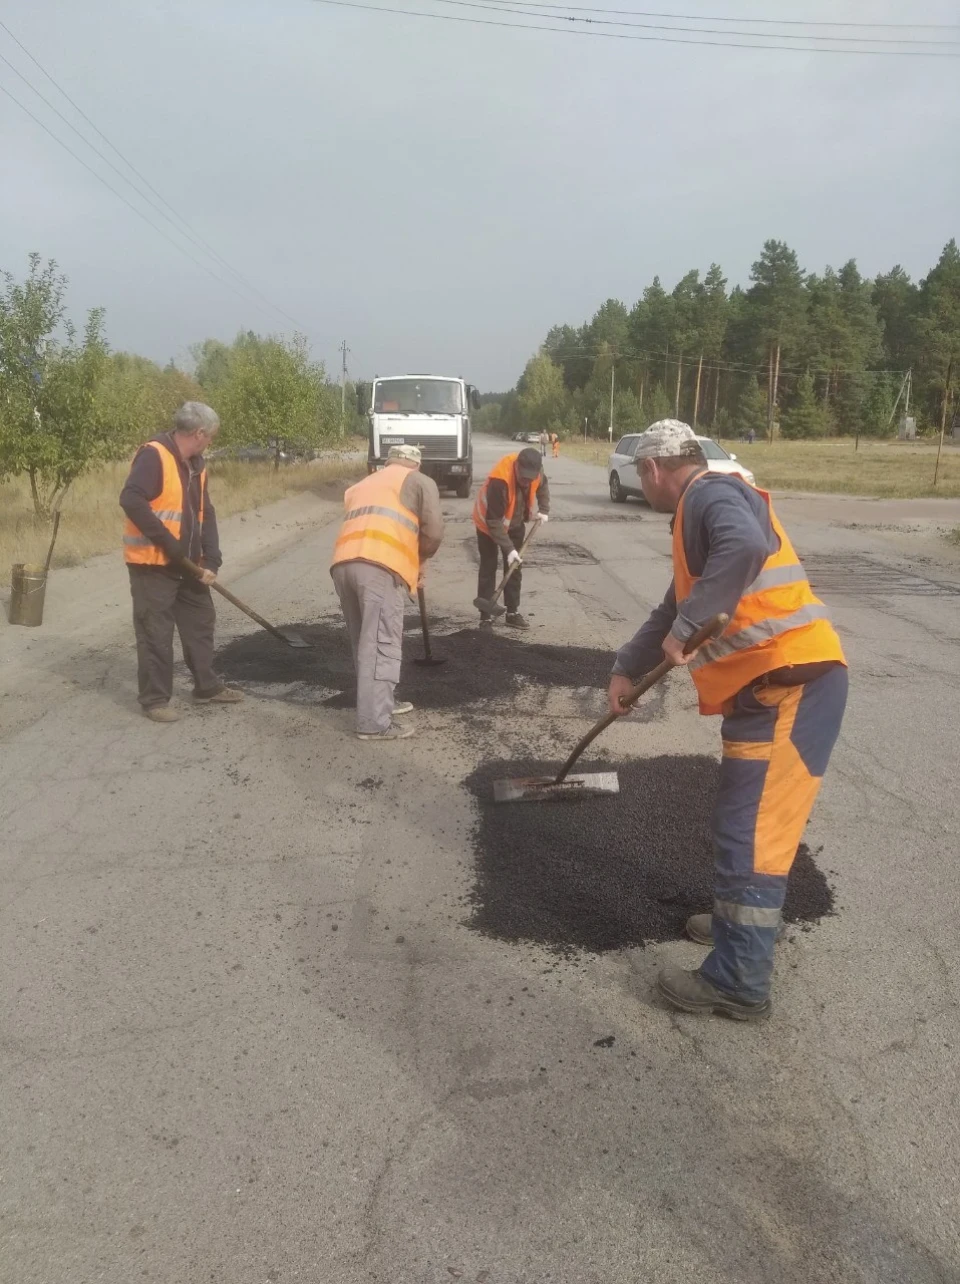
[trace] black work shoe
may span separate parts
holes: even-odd
[[[773,1008],[769,998],[754,1002],[747,1002],[716,987],[708,981],[697,971],[690,971],[668,964],[659,972],[656,983],[658,992],[672,1006],[682,1011],[693,1014],[721,1013],[741,1021],[754,1021],[767,1017]]]
[[[530,629],[530,625],[520,613],[507,613],[505,617],[505,625],[522,630]]]
[[[708,913],[692,915],[686,922],[685,927],[687,936],[696,943],[709,947],[713,947],[712,926],[712,915]],[[777,931],[776,941],[779,942],[784,939],[787,930],[786,925],[781,921]]]

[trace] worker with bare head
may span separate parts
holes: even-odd
[[[405,598],[422,583],[422,565],[440,549],[444,527],[437,483],[420,472],[421,451],[413,445],[391,446],[385,466],[348,489],[345,495],[345,517],[335,545],[331,573],[349,633],[357,681],[357,735],[361,740],[382,741],[409,738],[415,729],[393,722],[394,717],[412,712],[410,702],[395,702],[395,688],[400,676]]]
[[[522,579],[520,550],[525,540],[526,522],[533,520],[546,523],[551,499],[540,452],[533,446],[500,459],[479,489],[473,512],[480,562],[478,577],[477,605],[492,598],[496,588],[498,560],[502,558],[504,572],[515,567],[504,589],[505,623],[512,628],[528,629],[529,625],[519,611]],[[492,628],[493,616],[481,608],[481,628]]]
[[[847,696],[847,670],[840,642],[766,494],[735,475],[708,473],[698,440],[688,424],[662,419],[640,436],[635,459],[643,494],[655,511],[672,514],[673,581],[661,605],[617,654],[608,694],[611,712],[627,713],[620,702],[637,680],[666,657],[675,665],[688,665],[698,692],[701,713],[722,715],[723,754],[713,824],[715,898],[712,913],[696,914],[686,923],[689,936],[712,949],[699,969],[689,971],[670,965],[660,971],[657,989],[672,1006],[689,1013],[718,1012],[750,1021],[769,1013],[772,969],[788,875],[840,729]],[[730,616],[723,634],[687,655],[685,645],[713,616]],[[676,789],[685,788],[679,771]]]
[[[216,516],[209,494],[203,453],[213,443],[221,423],[214,409],[200,402],[186,402],[175,413],[172,432],[159,434],[139,448],[119,500],[126,517],[122,544],[130,578],[138,660],[139,701],[144,714],[155,722],[174,722],[181,716],[170,704],[173,688],[173,633],[178,630],[185,660],[193,677],[195,702],[229,704],[240,702],[243,694],[223,685],[213,671],[215,613],[210,588],[222,563]],[[183,558],[199,567],[199,576],[185,568]]]

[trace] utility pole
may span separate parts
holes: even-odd
[[[347,373],[347,354],[351,351],[348,347],[345,339],[343,339],[339,349],[342,357],[341,374],[341,404],[340,427],[340,437],[343,438],[345,427],[345,392]]]
[[[613,437],[614,415],[614,400],[615,378],[615,359],[613,358],[611,366],[610,401],[609,435],[609,439],[612,443]]]
[[[948,409],[951,398],[951,388],[953,365],[953,358],[951,357],[948,364],[943,396],[940,431],[938,449],[933,482],[935,488],[937,484],[941,455],[947,418]]]

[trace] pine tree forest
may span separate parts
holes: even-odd
[[[906,414],[915,419],[918,434],[935,432],[957,412],[956,386],[960,381],[960,249],[951,239],[927,277],[916,283],[899,265],[873,279],[863,278],[854,260],[816,274],[805,271],[791,247],[769,239],[751,269],[748,287],[730,286],[719,264],[689,271],[670,290],[656,276],[632,307],[610,298],[582,325],[556,324],[528,363],[516,387],[485,410],[484,425],[505,432],[546,429],[568,436],[607,437],[612,419],[614,434],[641,429],[660,417],[676,416],[717,437],[808,438],[842,435],[893,436]]]

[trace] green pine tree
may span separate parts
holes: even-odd
[[[781,417],[781,436],[787,439],[805,439],[823,437],[826,431],[827,421],[822,405],[817,400],[812,376],[808,371],[798,379],[796,390],[792,401]]]
[[[767,421],[767,401],[756,380],[750,378],[741,394],[736,407],[732,435],[736,437],[745,438],[752,429],[758,438],[762,438],[766,435]]]

